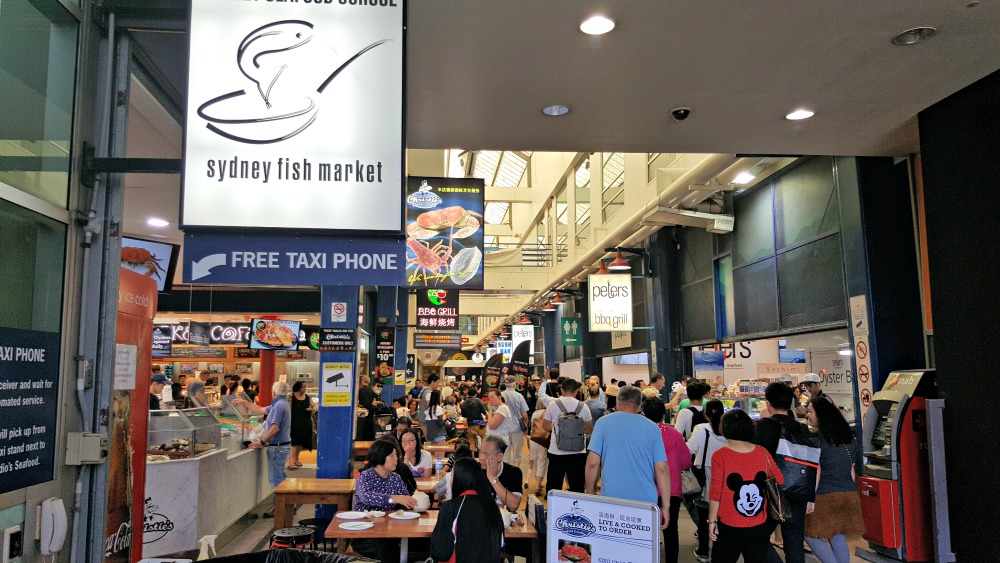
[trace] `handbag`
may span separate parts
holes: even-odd
[[[702,486],[699,482],[695,474],[689,469],[681,472],[681,483],[682,493],[685,497],[699,493],[702,491]]]
[[[539,418],[534,421],[530,437],[531,441],[547,449],[550,447],[551,432],[544,429],[542,425],[542,418]]]
[[[792,512],[782,489],[774,476],[774,469],[770,460],[770,454],[767,458],[768,472],[768,476],[765,482],[765,488],[768,504],[768,514],[770,518],[782,523],[793,517]]]
[[[518,416],[517,419],[518,424],[522,432],[528,432],[530,427],[529,426],[528,422],[522,416]]]

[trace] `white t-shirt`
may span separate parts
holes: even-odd
[[[687,440],[691,436],[692,428],[692,420],[693,414],[688,407],[679,412],[677,418],[675,426],[676,430]],[[698,411],[703,411],[703,406],[699,405],[692,405],[690,406]]]
[[[443,385],[440,391],[442,403],[445,398],[446,398],[454,393],[454,391],[450,386],[445,385],[444,387]]]
[[[421,450],[420,455],[420,461],[416,465],[406,464],[414,474],[415,477],[420,477],[422,476],[427,477],[431,476],[434,460],[430,453],[425,450]]]
[[[545,410],[544,418],[552,423],[553,427],[548,452],[557,455],[570,455],[586,452],[586,446],[578,451],[566,451],[562,450],[557,447],[558,433],[558,419],[562,412],[559,407],[558,402],[562,402],[567,412],[574,412],[580,403],[575,397],[561,397],[551,401],[548,405]],[[592,422],[592,415],[587,405],[583,403],[583,407],[579,415],[584,421]]]
[[[509,408],[506,404],[502,404],[495,410],[494,414],[491,414],[491,420],[493,415],[498,414],[503,415],[504,419],[496,430],[491,430],[487,425],[487,436],[494,435],[501,437],[505,442],[509,444],[509,429],[508,422],[511,418],[511,412]]]

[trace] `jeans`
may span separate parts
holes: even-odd
[[[662,499],[660,500],[661,506],[661,510],[669,510],[670,521],[668,527],[662,531],[665,559],[666,563],[677,563],[679,551],[679,538],[678,523],[679,511],[682,501],[681,497],[670,496],[670,506],[666,508],[662,506]]]
[[[804,548],[805,514],[807,502],[798,500],[786,499],[791,510],[792,516],[780,525],[782,532],[782,539],[784,547],[784,563],[805,563],[805,553]],[[775,549],[772,545],[768,554],[768,563],[781,563],[782,559],[778,555]]]
[[[585,486],[585,470],[587,453],[563,455],[548,453],[549,464],[546,479],[546,490],[562,490],[564,477],[568,482],[570,491],[583,493]]]
[[[286,477],[286,472],[285,465],[291,450],[290,444],[281,446],[270,446],[266,448],[266,452],[268,465],[268,482],[272,489],[277,487]]]
[[[700,501],[696,501],[696,506],[698,514],[697,526],[698,536],[698,546],[697,553],[702,556],[708,556],[710,552],[710,539],[707,521],[709,510],[709,506],[701,503]]]
[[[812,550],[814,555],[823,563],[850,563],[850,551],[845,534],[839,534],[832,537],[828,540],[821,538],[806,537],[806,540]]]
[[[509,444],[504,456],[504,461],[516,467],[520,467],[522,457],[522,453],[524,448],[525,434],[519,431],[510,433],[508,437]]]
[[[763,563],[768,560],[769,537],[771,526],[767,523],[749,528],[730,527],[720,522],[717,524],[718,530],[718,539],[714,544],[712,551],[712,563],[736,563],[742,553],[744,563]]]

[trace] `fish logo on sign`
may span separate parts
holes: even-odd
[[[366,52],[390,41],[386,39],[377,41],[363,48],[345,61],[316,86],[296,71],[308,66],[308,52],[306,47],[314,38],[314,24],[301,20],[280,20],[262,26],[248,33],[237,46],[235,62],[240,71],[253,85],[250,93],[245,89],[236,90],[208,100],[198,108],[197,114],[207,122],[207,128],[221,137],[245,144],[268,144],[281,142],[300,134],[312,125],[317,118],[323,93],[337,76]]]

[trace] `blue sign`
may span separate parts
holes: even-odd
[[[0,494],[52,480],[55,457],[58,396],[60,334],[0,327],[0,445]]]
[[[357,239],[330,237],[302,237],[278,235],[199,234],[186,233],[184,239],[183,283],[266,285],[312,285],[341,286],[360,285],[403,286],[406,263],[405,246],[400,239]]]

